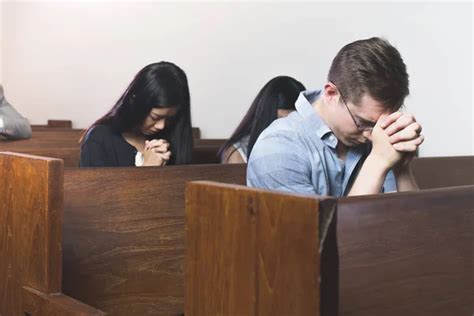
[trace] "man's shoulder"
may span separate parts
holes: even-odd
[[[282,141],[288,141],[292,142],[297,141],[302,134],[302,118],[298,113],[294,112],[287,117],[275,120],[272,124],[263,131],[260,138],[263,140],[264,139],[278,138]]]

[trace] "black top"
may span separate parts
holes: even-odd
[[[126,141],[121,134],[113,131],[109,126],[103,125],[97,125],[88,132],[81,147],[80,167],[120,167],[135,166],[135,158],[137,151],[137,149]]]

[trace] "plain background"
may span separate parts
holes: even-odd
[[[268,80],[277,75],[290,75],[301,81],[309,89],[319,88],[324,84],[331,60],[343,45],[354,40],[376,36],[385,37],[399,49],[408,67],[411,94],[406,101],[406,110],[412,112],[423,125],[426,140],[419,153],[424,156],[473,155],[473,88],[472,73],[473,35],[472,26],[473,6],[471,2],[303,2],[210,2],[64,1],[1,1],[0,6],[0,81],[11,104],[34,124],[44,124],[47,119],[71,119],[75,128],[85,128],[111,107],[137,72],[145,65],[162,60],[171,61],[183,68],[188,76],[191,94],[193,126],[200,127],[204,138],[227,138],[237,126],[257,93]]]

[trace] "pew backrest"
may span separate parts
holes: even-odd
[[[113,315],[172,315],[184,312],[184,278],[183,274],[184,258],[184,201],[185,185],[188,181],[208,179],[216,181],[241,184],[245,183],[245,165],[191,165],[187,166],[172,166],[161,168],[97,168],[65,169],[64,201],[63,282],[64,293]]]
[[[340,276],[340,315],[467,315],[472,313],[472,293],[474,293],[473,266],[474,186],[465,186],[413,192],[344,198],[338,200],[338,233]]]
[[[453,156],[451,157],[426,157],[413,159],[412,166],[413,174],[420,188],[421,189],[425,189],[469,185],[474,185],[474,156]]]

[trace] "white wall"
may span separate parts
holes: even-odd
[[[407,110],[412,111],[423,124],[426,141],[421,151],[422,156],[473,154],[472,113],[472,3],[369,3],[295,3],[195,2],[191,3],[64,1],[7,2],[3,4],[4,15],[3,40],[3,81],[8,99],[33,123],[44,123],[48,118],[71,119],[75,127],[85,127],[109,109],[139,69],[151,62],[166,60],[175,62],[187,72],[191,89],[193,125],[201,128],[204,138],[227,138],[243,116],[258,91],[271,77],[282,74],[294,76],[311,89],[323,85],[332,58],[343,45],[353,40],[382,35],[398,47],[408,67],[412,92],[406,102]]]
[[[0,0],[0,84],[2,84],[3,75],[2,77],[3,71],[3,28],[3,20],[4,22],[3,15],[3,1]]]

